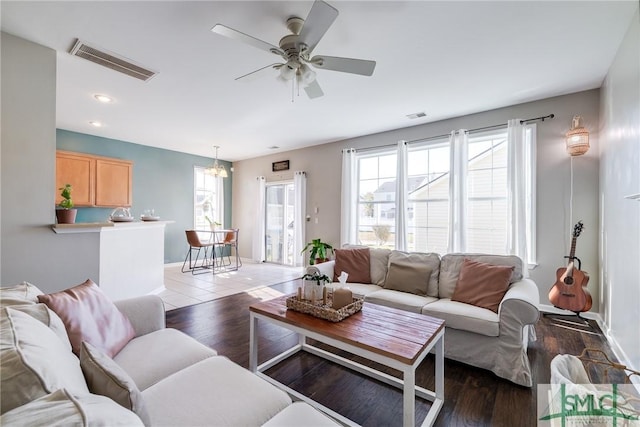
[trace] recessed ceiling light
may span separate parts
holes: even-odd
[[[102,123],[98,121],[89,121],[89,124],[95,127],[102,127]]]
[[[110,96],[102,94],[94,94],[94,98],[100,102],[105,103],[110,103],[114,101]]]
[[[278,149],[281,147],[274,145],[272,146],[266,147],[269,149]]]

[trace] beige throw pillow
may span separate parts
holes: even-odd
[[[82,342],[80,353],[80,364],[89,388],[92,393],[102,395],[110,398],[125,408],[135,412],[140,418],[146,426],[150,426],[150,419],[141,393],[132,379],[117,363],[87,342]]]
[[[82,284],[60,292],[38,296],[38,300],[44,303],[60,317],[65,325],[74,353],[79,356],[81,342],[86,341],[103,351],[110,357],[114,356],[135,336],[135,332],[128,318],[119,311],[116,307],[94,282],[87,280]]]
[[[89,393],[78,360],[51,329],[38,320],[21,311],[6,306],[2,311],[0,318],[0,342],[1,346],[0,375],[2,382],[0,400],[1,414],[61,388],[66,388],[69,392],[77,395]]]
[[[343,271],[349,274],[347,282],[354,283],[371,284],[370,265],[370,253],[369,248],[358,248],[356,249],[335,249],[335,261],[333,282],[338,282],[338,278]]]
[[[38,303],[37,296],[44,293],[34,285],[27,282],[23,282],[19,284],[12,286],[0,288],[0,306],[32,304]]]
[[[426,265],[414,262],[390,262],[388,271],[384,286],[386,289],[402,291],[426,297],[428,288],[431,271]]]
[[[465,259],[463,263],[453,295],[451,300],[462,302],[491,310],[497,313],[501,301],[508,289],[514,266],[502,266],[489,264]]]

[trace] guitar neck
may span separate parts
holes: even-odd
[[[572,238],[570,253],[569,256],[569,261],[572,262],[575,258],[575,252],[576,242],[577,238],[575,237]]]

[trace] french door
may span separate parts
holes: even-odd
[[[294,229],[293,225],[294,215],[294,187],[293,182],[277,182],[279,183],[266,184],[265,210],[266,214],[265,224],[266,236],[266,262],[271,262],[286,265],[294,265],[293,249],[294,237]]]

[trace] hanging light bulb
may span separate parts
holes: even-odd
[[[299,76],[299,83],[304,87],[308,86],[311,83],[316,80],[316,74],[310,67],[303,63],[298,70]]]
[[[226,169],[224,166],[218,163],[218,150],[219,146],[214,146],[215,150],[215,159],[213,165],[205,170],[205,173],[212,176],[224,178],[227,178],[228,176]]]
[[[280,77],[285,80],[291,80],[295,77],[299,64],[294,61],[288,61],[287,63],[283,65],[280,69]]]
[[[589,131],[583,127],[581,123],[582,117],[577,115],[573,117],[572,127],[571,130],[566,133],[566,148],[568,153],[572,156],[577,156],[585,154],[590,149],[589,140]]]

